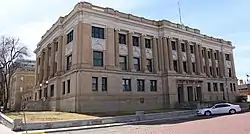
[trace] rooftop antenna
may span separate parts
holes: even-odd
[[[179,20],[181,25],[183,26],[181,14],[180,1],[178,0],[178,4],[179,14]]]

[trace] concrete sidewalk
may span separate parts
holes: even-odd
[[[0,134],[17,134],[17,133],[12,131],[7,127],[2,124],[0,124]]]
[[[175,117],[169,118],[158,119],[150,120],[146,120],[133,122],[121,123],[116,123],[100,125],[85,126],[77,127],[62,128],[54,129],[40,130],[28,131],[28,134],[38,134],[53,133],[58,132],[73,131],[89,129],[95,129],[100,128],[113,127],[118,126],[129,125],[141,123],[148,122],[156,121],[167,120],[174,120],[190,118],[195,116],[197,115],[186,115],[184,116]],[[19,132],[19,134],[25,134],[25,132]]]

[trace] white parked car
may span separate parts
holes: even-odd
[[[203,115],[208,116],[218,114],[225,114],[229,113],[230,114],[234,114],[238,112],[241,112],[241,107],[238,105],[236,105],[228,103],[219,103],[217,104],[216,104],[213,106],[209,108],[205,108],[197,110],[196,114],[199,115]]]

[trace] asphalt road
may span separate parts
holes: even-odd
[[[54,134],[250,134],[250,123],[249,125],[250,118],[250,114],[249,112],[247,113],[243,113],[232,115],[217,116],[209,117],[197,117],[189,119],[182,120],[168,121],[165,120],[139,124],[122,126],[106,128],[83,130],[63,132],[53,133]]]

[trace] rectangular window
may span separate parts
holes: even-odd
[[[177,72],[178,70],[178,64],[177,60],[173,60],[173,66],[175,71]]]
[[[228,76],[231,77],[232,77],[231,70],[231,68],[228,68]]]
[[[210,75],[213,75],[212,67],[211,66],[209,67]]]
[[[93,51],[93,66],[102,67],[103,67],[103,52],[95,51]]]
[[[98,77],[92,77],[92,91],[98,91]]]
[[[233,90],[236,91],[236,86],[234,82],[233,85]]]
[[[140,58],[134,57],[133,59],[134,67],[136,71],[140,71]]]
[[[209,51],[207,51],[208,55],[208,59],[211,59],[211,52]]]
[[[151,40],[149,39],[145,39],[145,48],[147,48],[151,49],[152,48],[151,45]]]
[[[37,91],[35,94],[35,100],[37,100]]]
[[[120,69],[121,68],[123,70],[127,70],[127,57],[125,56],[119,56]]]
[[[176,50],[176,42],[175,41],[171,41],[172,50]]]
[[[217,83],[213,83],[213,85],[214,91],[218,91],[218,84]]]
[[[205,51],[203,47],[202,52],[202,57],[205,57]]]
[[[70,80],[71,79],[67,80],[67,93],[70,93],[71,89],[70,88],[71,83],[70,85]]]
[[[133,36],[133,46],[139,46],[139,37]]]
[[[55,52],[59,51],[58,50],[58,42],[56,42],[55,45]]]
[[[216,73],[218,77],[219,75],[219,67],[216,67]]]
[[[53,97],[54,95],[54,85],[50,85],[50,97]]]
[[[137,82],[137,91],[140,92],[144,92],[145,90],[145,81],[140,79],[138,79]]]
[[[234,84],[230,83],[230,90],[233,91],[233,85]]]
[[[129,79],[122,79],[123,91],[131,91],[131,80]]]
[[[67,35],[67,44],[73,41],[73,34],[74,30],[70,31]]]
[[[211,92],[211,83],[207,83],[208,92]]]
[[[126,44],[126,34],[119,33],[119,43],[122,44]]]
[[[187,66],[186,62],[183,62],[183,68],[184,72],[187,72]]]
[[[217,54],[218,53],[214,53],[214,59],[217,60],[218,59]]]
[[[192,63],[192,70],[195,74],[196,71],[196,68],[195,63]]]
[[[157,80],[150,80],[150,91],[156,92],[157,90]]]
[[[66,60],[67,68],[66,66],[67,71],[70,70],[71,70],[72,64],[72,55],[67,56],[67,60],[66,58],[67,62]]]
[[[47,98],[48,96],[48,91],[47,87],[45,88],[44,89],[44,98]]]
[[[184,43],[181,43],[181,46],[182,52],[186,52],[185,45]]]
[[[149,72],[152,72],[152,59],[147,59],[147,68]]]
[[[92,26],[92,38],[95,38],[104,39],[104,28],[103,28]]]
[[[229,54],[225,54],[225,57],[227,61],[230,61],[230,55]]]
[[[194,46],[192,45],[190,45],[190,53],[192,53],[193,55],[194,51]]]
[[[63,84],[63,93],[62,94],[64,95],[66,91],[65,87],[66,89],[65,85],[65,81],[61,84]]]
[[[224,83],[220,83],[220,91],[224,91]]]
[[[107,77],[102,77],[102,91],[107,91]]]

